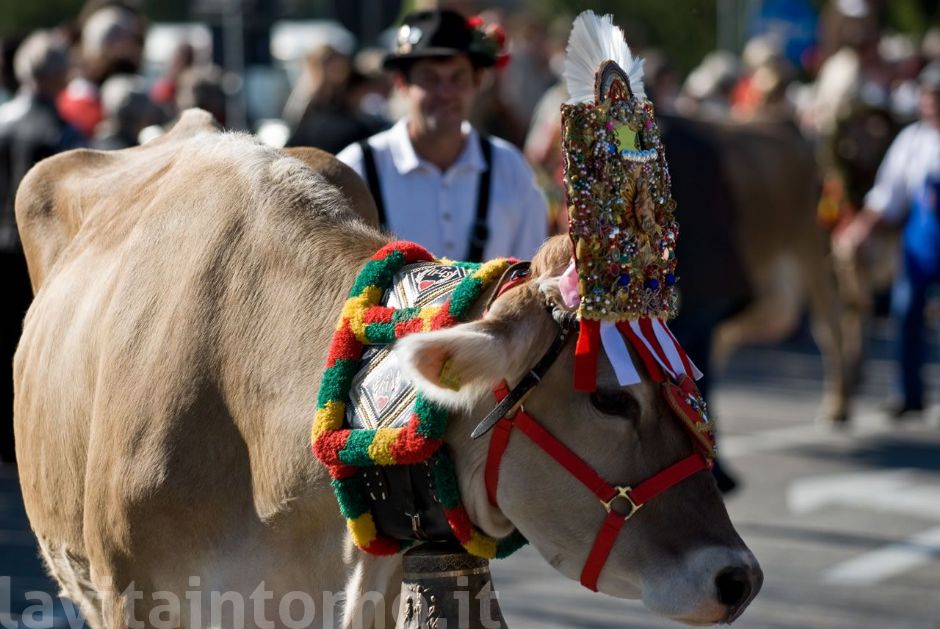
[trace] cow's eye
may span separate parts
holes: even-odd
[[[631,419],[638,417],[640,413],[639,405],[635,398],[627,392],[619,390],[615,391],[606,391],[598,390],[591,394],[591,403],[597,410],[604,414],[625,417]]]

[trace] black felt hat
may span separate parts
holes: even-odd
[[[462,54],[467,55],[475,67],[490,67],[496,63],[499,50],[499,46],[484,34],[482,30],[454,10],[425,10],[406,15],[393,43],[394,50],[386,55],[383,64],[386,69],[395,69],[413,60],[429,58],[444,58]]]

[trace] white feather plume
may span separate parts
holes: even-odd
[[[600,65],[607,60],[615,61],[629,78],[631,91],[639,98],[646,98],[643,83],[643,60],[633,57],[621,29],[613,24],[612,15],[597,16],[593,11],[584,11],[576,18],[569,37],[563,75],[565,79],[570,97],[567,103],[593,102],[595,97],[595,73]]]

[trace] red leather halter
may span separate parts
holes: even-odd
[[[596,591],[598,578],[607,561],[618,534],[625,523],[651,499],[700,471],[711,469],[713,451],[696,427],[700,423],[707,423],[698,407],[688,402],[698,393],[694,382],[685,375],[680,376],[677,383],[670,381],[646,347],[634,339],[628,339],[640,355],[651,378],[661,385],[663,394],[674,412],[681,419],[695,438],[696,449],[690,455],[672,464],[636,486],[622,486],[609,484],[588,464],[560,441],[524,410],[522,403],[526,394],[517,395],[509,390],[505,382],[493,393],[501,404],[510,394],[519,400],[496,421],[490,442],[485,471],[485,483],[490,504],[497,506],[496,494],[502,457],[508,445],[513,429],[517,428],[597,496],[607,515],[595,540],[579,579],[586,588]],[[481,434],[479,427],[474,436]]]

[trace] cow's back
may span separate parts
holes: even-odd
[[[218,566],[244,562],[263,574],[270,570],[269,584],[276,592],[278,579],[296,586],[309,573],[320,543],[341,547],[342,522],[332,504],[326,475],[309,454],[308,437],[315,392],[336,313],[359,265],[384,240],[350,213],[344,194],[306,166],[242,136],[220,133],[190,120],[178,131],[146,147],[110,154],[78,152],[50,158],[26,178],[17,206],[36,292],[16,358],[16,433],[21,478],[28,514],[54,572],[59,558],[70,555],[101,573],[111,575],[119,587],[133,580],[142,590],[187,588],[163,563],[169,554],[177,559],[178,574],[220,579],[226,589],[239,589],[233,564],[228,571]],[[324,531],[337,531],[332,539],[315,539]]]

